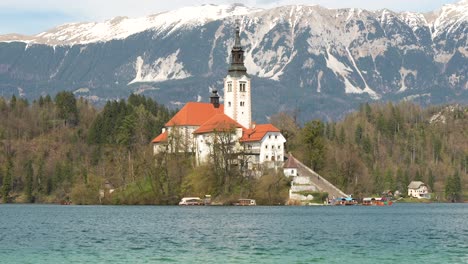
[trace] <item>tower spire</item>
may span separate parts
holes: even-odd
[[[235,42],[233,47],[231,51],[231,64],[229,68],[228,73],[229,75],[238,77],[243,75],[247,75],[247,70],[244,64],[244,52],[241,45],[240,36],[240,30],[238,25],[236,25],[235,38]]]
[[[235,40],[235,44],[233,49],[243,49],[241,48],[240,37],[240,32],[239,25],[236,25]]]

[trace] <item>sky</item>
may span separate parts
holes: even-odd
[[[386,8],[395,11],[427,12],[439,9],[445,4],[457,2],[457,0],[0,0],[0,35],[11,33],[30,35],[42,32],[62,24],[72,22],[101,21],[118,16],[138,17],[176,9],[188,6],[196,6],[204,4],[227,4],[240,3],[252,7],[269,8],[277,6],[297,4],[313,5],[317,4],[329,8],[338,8],[353,7],[374,10]]]

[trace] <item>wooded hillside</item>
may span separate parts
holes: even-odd
[[[393,192],[397,190],[406,195],[409,181],[416,180],[426,182],[439,200],[461,200],[462,190],[467,190],[468,178],[467,174],[468,162],[468,107],[458,105],[440,106],[423,109],[413,103],[405,102],[395,105],[391,103],[370,105],[365,103],[358,111],[347,116],[343,121],[326,123],[317,120],[308,122],[301,128],[295,124],[294,119],[286,114],[276,115],[273,119],[277,125],[283,129],[288,137],[288,149],[307,164],[346,192],[358,197],[373,194],[377,195],[389,190]]]
[[[127,100],[108,102],[102,109],[98,109],[84,99],[76,99],[72,93],[62,92],[53,98],[45,96],[31,103],[21,98],[0,98],[0,165],[1,201],[6,202],[71,202],[77,204],[176,204],[182,196],[210,194],[228,201],[243,197],[255,198],[261,204],[283,204],[287,198],[289,181],[279,172],[265,170],[262,178],[245,177],[237,165],[220,166],[219,162],[196,167],[193,156],[186,154],[174,154],[154,155],[150,140],[160,133],[162,127],[175,113],[151,99],[132,94]],[[351,114],[341,121],[328,123],[316,120],[308,122],[303,125],[297,124],[292,116],[282,113],[273,116],[271,121],[282,130],[287,140],[287,149],[298,158],[348,193],[356,197],[398,190],[405,195],[407,186],[411,180],[422,180],[435,192],[439,200],[462,200],[463,190],[467,190],[468,144],[468,108],[460,106],[442,106],[423,109],[411,103],[391,104],[362,105],[360,110]],[[110,189],[116,189],[112,196],[108,193]]]

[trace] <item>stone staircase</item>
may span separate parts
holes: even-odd
[[[289,155],[289,159],[294,159],[294,163],[293,163],[297,170],[292,182],[291,183],[290,196],[290,200],[299,201],[303,202],[308,200],[312,200],[313,197],[307,197],[303,195],[296,193],[301,191],[320,192],[327,192],[330,200],[334,198],[343,197],[349,196],[329,182],[321,176],[298,160],[291,155]]]

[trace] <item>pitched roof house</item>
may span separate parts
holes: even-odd
[[[271,124],[256,124],[252,122],[251,114],[251,81],[244,65],[243,51],[240,42],[239,28],[236,28],[236,35],[235,44],[231,52],[231,64],[224,80],[224,104],[220,104],[217,90],[213,90],[210,99],[210,103],[189,102],[170,120],[166,123],[161,134],[152,140],[154,153],[165,151],[174,152],[189,152],[195,154],[198,164],[208,161],[213,150],[214,144],[222,140],[229,140],[234,153],[241,153],[248,158],[248,165],[261,164],[267,162],[282,162],[284,158],[284,145],[286,141],[280,130]]]
[[[408,196],[418,198],[418,199],[425,198],[429,199],[430,197],[430,195],[428,187],[426,184],[420,181],[412,181],[408,186]]]
[[[284,175],[288,177],[293,176],[291,177],[298,176],[299,176],[298,171],[298,166],[296,161],[292,154],[289,154],[289,156],[286,162],[283,167],[284,173]]]

